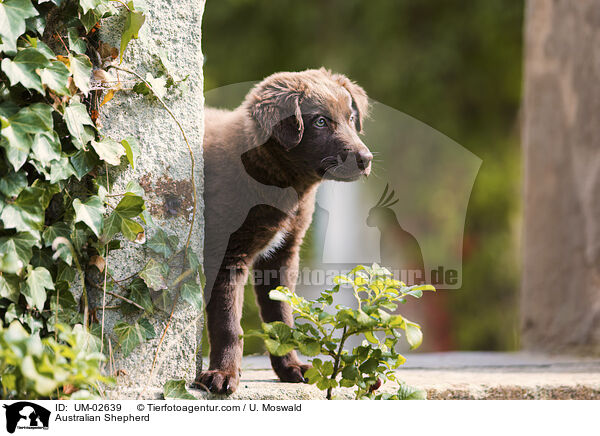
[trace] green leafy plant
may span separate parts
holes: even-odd
[[[98,384],[111,381],[101,374],[101,365],[105,358],[100,351],[100,340],[90,333],[80,324],[70,327],[62,325],[55,325],[59,332],[57,341],[52,337],[41,339],[38,332],[31,334],[22,326],[20,322],[15,320],[5,329],[0,328],[0,398],[7,399],[47,398],[52,397],[79,399],[90,399],[97,398]]]
[[[111,339],[104,331],[103,314],[105,310],[120,310],[133,321],[116,324],[112,337],[126,356],[139,344],[157,336],[147,317],[160,309],[172,313],[179,296],[196,308],[202,309],[201,266],[189,246],[193,217],[187,241],[180,243],[177,237],[155,227],[145,207],[144,192],[135,180],[128,183],[125,192],[111,193],[112,178],[118,168],[134,165],[141,148],[134,137],[126,137],[119,141],[102,134],[97,125],[99,96],[106,91],[103,104],[123,87],[120,81],[115,85],[106,71],[114,68],[126,71],[117,64],[131,40],[136,38],[146,18],[137,1],[83,0],[0,0],[0,172],[0,323],[12,326],[0,332],[9,339],[15,322],[30,336],[29,342],[43,341],[43,349],[54,348],[64,355],[77,350],[84,335],[95,335],[102,351]],[[127,277],[115,277],[109,255],[125,244],[148,248],[156,254],[138,271]],[[16,360],[28,358],[29,354],[0,354],[0,375],[3,388],[30,396],[51,396],[45,385],[12,385],[13,368],[23,368]],[[100,19],[116,14],[126,15],[120,50],[99,41],[97,32]],[[172,113],[161,99],[167,88],[155,89],[157,81],[152,77],[152,84],[130,71],[135,77],[133,87],[144,85],[144,93],[159,99],[168,113]],[[87,291],[92,286],[104,295],[102,307],[89,308]],[[167,60],[161,57],[161,76],[168,87],[176,82],[166,71]],[[183,265],[183,271],[173,280],[167,280],[174,260]],[[78,326],[74,337],[64,333],[69,326]],[[32,359],[46,359],[45,354],[36,352]],[[24,378],[34,375],[22,372]],[[194,188],[194,218],[196,200]]]
[[[165,383],[163,387],[163,395],[164,399],[169,399],[192,400],[197,400],[197,398],[188,391],[186,387],[186,381],[182,379],[177,380],[170,380]]]
[[[347,274],[335,277],[333,289],[323,291],[316,300],[308,300],[283,287],[270,291],[270,298],[290,304],[295,316],[294,326],[289,326],[281,322],[263,323],[262,329],[248,332],[245,336],[257,336],[262,338],[268,351],[280,357],[295,349],[307,356],[327,356],[328,360],[317,357],[311,360],[312,366],[305,375],[310,383],[327,392],[327,400],[332,398],[333,389],[338,387],[355,388],[355,399],[425,399],[425,392],[411,388],[401,383],[394,393],[376,393],[379,386],[387,380],[398,382],[395,370],[407,360],[395,350],[399,341],[403,336],[413,350],[422,343],[422,334],[419,325],[395,313],[398,305],[405,302],[407,297],[420,298],[424,291],[436,291],[432,285],[417,285],[408,287],[402,282],[394,279],[388,270],[375,264],[370,267],[359,265]],[[357,302],[357,309],[339,305],[333,306],[334,298],[344,288],[349,288]],[[350,337],[363,335],[365,339],[362,344],[349,351],[343,347]]]

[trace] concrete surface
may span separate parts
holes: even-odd
[[[600,359],[582,358],[567,356],[551,356],[527,353],[452,352],[452,353],[407,354],[407,363],[398,372],[399,378],[409,385],[427,390],[429,399],[600,399]],[[324,399],[324,394],[315,387],[310,385],[281,383],[277,381],[266,356],[252,356],[244,358],[242,378],[239,389],[229,399],[257,400],[268,399],[296,400],[303,399]],[[342,399],[352,399],[352,394],[350,389],[339,389],[336,394]],[[200,398],[220,398],[215,396],[208,396],[200,391],[192,390]],[[393,387],[385,385],[381,389],[389,392]]]
[[[124,166],[112,173],[116,178],[110,193],[123,193],[129,180],[136,180],[145,191],[146,205],[156,225],[179,238],[181,248],[185,242],[189,230],[193,200],[191,162],[188,148],[176,124],[161,104],[156,100],[130,92],[117,92],[112,100],[102,107],[100,120],[105,134],[118,141],[130,135],[139,139],[141,152],[134,169]],[[202,262],[203,224],[202,194],[203,190],[202,155],[203,120],[203,87],[201,41],[201,23],[205,0],[147,1],[145,22],[137,39],[130,42],[121,66],[138,73],[144,78],[148,72],[156,76],[161,71],[159,55],[163,50],[171,65],[168,72],[180,79],[187,77],[187,92],[168,91],[164,99],[182,125],[190,142],[195,158],[195,171],[193,175],[196,185],[198,205],[191,246]],[[198,346],[197,338],[201,337],[201,314],[180,300],[160,351],[155,370],[150,371],[158,343],[171,309],[157,311],[150,318],[157,337],[136,348],[129,357],[124,359],[113,341],[114,370],[122,370],[117,387],[107,395],[116,397],[126,396],[125,392],[134,388],[139,393],[149,388],[162,386],[162,380],[177,378],[194,379],[197,362],[195,356]],[[139,271],[152,256],[161,262],[161,258],[133,243],[124,240],[122,249],[109,255],[108,264],[117,279]],[[103,21],[100,40],[118,48],[124,22],[123,17],[112,17]],[[119,76],[124,88],[130,88],[138,80],[129,74],[110,69],[108,74]],[[119,311],[108,310],[105,325],[110,330],[115,323],[123,319]],[[176,258],[171,267],[170,281],[182,272],[181,259]],[[150,239],[154,232],[148,231],[145,238]],[[126,318],[127,322],[134,322],[137,317]]]

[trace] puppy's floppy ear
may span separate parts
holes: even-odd
[[[265,141],[271,137],[275,138],[286,150],[290,150],[301,142],[304,131],[304,126],[300,104],[301,93],[286,86],[285,83],[271,83],[257,86],[253,92],[253,97],[250,108],[251,116],[257,123],[262,132],[262,135]]]
[[[367,95],[363,88],[343,75],[339,74],[334,74],[333,77],[335,81],[348,90],[352,98],[352,103],[353,109],[357,111],[358,116],[355,122],[355,127],[358,132],[362,132],[363,123],[364,119],[368,117],[369,103]]]

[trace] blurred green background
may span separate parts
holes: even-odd
[[[463,288],[459,291],[445,291],[445,302],[451,321],[452,348],[458,350],[514,350],[519,346],[517,311],[520,188],[519,113],[521,90],[523,0],[490,0],[475,2],[452,0],[276,0],[213,0],[206,3],[203,26],[203,51],[205,55],[205,90],[209,90],[230,84],[261,79],[277,71],[291,71],[324,66],[347,75],[364,87],[371,98],[416,118],[448,136],[481,158],[483,162],[474,186],[467,214],[463,254]],[[244,307],[244,328],[255,328],[259,322],[253,294],[247,289]],[[261,343],[246,340],[245,353],[261,352]]]

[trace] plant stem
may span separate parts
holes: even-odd
[[[101,334],[101,345],[100,352],[103,353],[104,339],[105,313],[106,305],[107,280],[108,266],[108,257],[109,253],[108,242],[105,246],[105,251],[104,256],[105,260],[104,271],[103,292],[102,305],[102,311]],[[107,187],[107,192],[110,193],[110,184],[109,180],[108,167],[105,162],[106,179]]]
[[[106,291],[106,293],[114,297],[122,300],[128,303],[133,305],[142,310],[145,311],[144,307],[125,297],[121,295],[114,293],[110,291]]]
[[[337,375],[339,368],[339,363],[343,349],[344,342],[347,338],[346,333],[347,326],[344,326],[337,353],[335,357],[334,363],[333,372],[330,379],[332,380],[336,380]],[[330,386],[327,391],[326,399],[331,400],[332,391],[332,387]]]

